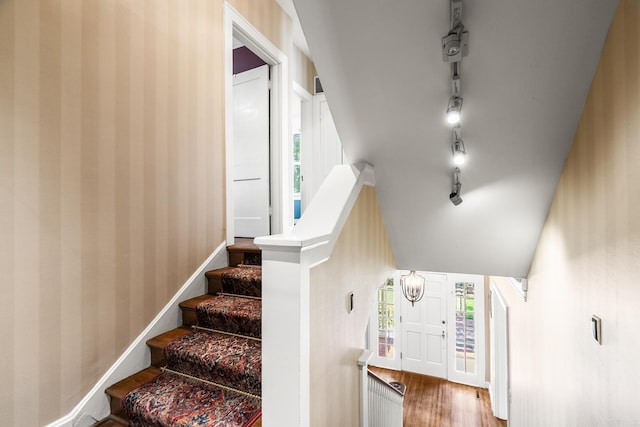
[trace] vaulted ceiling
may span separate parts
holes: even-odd
[[[461,175],[463,203],[456,207],[448,200],[452,181],[451,128],[446,124],[444,114],[450,93],[450,66],[442,60],[440,40],[449,30],[449,0],[293,0],[322,83],[349,163],[367,162],[375,167],[377,192],[398,268],[526,277],[568,151],[570,147],[617,3],[613,0],[506,0],[464,1],[462,19],[469,34],[469,54],[462,61],[461,71],[463,104],[462,135],[468,153]]]

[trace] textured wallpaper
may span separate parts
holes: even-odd
[[[640,359],[640,341],[637,325],[640,297],[640,167],[640,3],[636,0],[621,0],[611,28],[546,222],[529,275],[528,302],[522,302],[504,280],[497,280],[509,304],[511,383],[512,395],[511,422],[519,426],[640,426],[640,412],[636,393],[638,384],[637,364]],[[602,346],[591,337],[591,315],[602,318]]]
[[[379,206],[374,187],[364,186],[337,241],[330,259],[311,270],[310,295],[311,314],[310,318],[311,336],[310,351],[311,427],[331,426],[359,426],[359,382],[357,361],[365,346],[365,333],[377,289],[395,270],[395,262]],[[354,310],[350,313],[346,312],[348,292],[354,292]]]
[[[225,238],[225,218],[223,1],[219,0],[0,0],[0,323],[2,327],[0,425],[41,426],[68,413],[197,268]],[[274,1],[237,1],[231,4],[284,52],[299,59],[300,67],[291,62],[291,75],[307,80],[300,83],[309,88],[314,67],[291,45],[291,21]]]

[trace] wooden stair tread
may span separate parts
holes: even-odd
[[[92,427],[116,427],[129,426],[129,423],[125,421],[121,421],[112,416],[109,417],[104,419],[93,425],[95,426]]]
[[[120,400],[128,393],[134,389],[158,376],[163,372],[159,369],[154,367],[149,367],[114,384],[106,389],[107,394],[112,397]]]
[[[168,331],[155,337],[150,339],[146,342],[148,346],[153,347],[160,348],[164,348],[167,344],[173,340],[181,337],[190,333],[192,331],[189,329],[180,327],[175,329]]]
[[[238,251],[247,252],[259,252],[261,251],[259,247],[253,243],[254,239],[250,238],[235,238],[235,241],[233,245],[227,246],[227,250],[230,252]]]
[[[187,327],[195,325],[198,323],[197,318],[196,308],[198,304],[211,298],[214,296],[210,294],[206,294],[183,301],[178,304],[182,312],[183,327]]]
[[[164,349],[167,344],[172,341],[190,333],[191,333],[191,328],[185,327],[180,327],[159,335],[150,339],[145,343],[150,347],[151,365],[157,367],[161,367],[166,366],[167,362],[166,362]]]
[[[219,278],[223,275],[221,274],[232,271],[238,268],[257,268],[255,267],[243,267],[229,266],[227,267],[223,267],[218,269],[212,270],[205,272],[205,276],[209,279],[210,278]]]
[[[190,309],[195,310],[197,305],[202,302],[211,298],[213,298],[213,295],[207,294],[199,296],[186,300],[185,300],[179,303],[179,307],[183,309]]]

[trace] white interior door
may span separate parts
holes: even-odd
[[[340,164],[346,163],[341,143],[325,95],[322,93],[313,96],[313,142],[312,153],[310,161],[306,163],[306,170],[312,173],[305,172],[307,198],[306,205],[311,200],[333,167]]]
[[[490,390],[492,411],[495,416],[502,419],[508,419],[508,308],[504,299],[495,285],[492,282],[490,294],[490,349],[491,361]]]
[[[234,228],[236,237],[256,237],[270,234],[270,222],[269,209],[270,205],[269,186],[269,66],[265,65],[258,68],[235,75],[233,86],[233,182]]]
[[[413,305],[403,296],[402,302],[402,370],[443,378],[447,378],[447,336],[446,332],[447,310],[447,274],[442,274],[418,272],[425,277],[425,292],[423,298]]]
[[[448,344],[448,380],[468,385],[484,387],[486,383],[485,379],[484,310],[484,277],[479,275],[448,274],[450,294],[449,310],[451,314],[448,331],[450,338]]]

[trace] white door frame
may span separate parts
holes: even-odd
[[[270,138],[271,142],[270,155],[271,220],[271,234],[279,234],[289,230],[293,225],[293,192],[290,184],[292,175],[292,148],[290,143],[289,112],[289,77],[287,56],[272,43],[230,5],[225,2],[224,9],[225,41],[225,141],[226,163],[226,241],[228,245],[233,244],[235,240],[233,194],[233,47],[234,36],[243,43],[254,53],[270,66],[271,73]]]
[[[293,93],[298,96],[301,101],[301,174],[302,179],[301,184],[301,212],[304,212],[309,202],[307,187],[310,179],[312,179],[313,169],[312,157],[313,151],[313,127],[312,116],[313,106],[312,102],[313,96],[297,82],[293,81],[292,84]]]
[[[489,311],[490,319],[490,357],[491,377],[489,390],[493,414],[500,419],[508,419],[509,411],[509,359],[508,350],[509,346],[508,333],[508,307],[502,295],[492,279],[490,287],[490,307]]]

